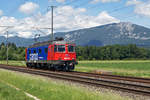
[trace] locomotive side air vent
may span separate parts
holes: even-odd
[[[62,37],[56,37],[55,40],[58,41],[63,41],[65,39]]]

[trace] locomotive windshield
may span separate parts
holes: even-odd
[[[71,52],[75,52],[75,47],[71,45],[68,45],[68,51]]]
[[[57,52],[65,52],[65,45],[55,45],[54,51]]]

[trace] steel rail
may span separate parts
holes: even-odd
[[[145,83],[150,84],[150,78],[143,78],[139,77],[125,76],[114,75],[108,74],[102,74],[104,73],[100,74],[86,72],[82,72],[72,71],[71,73],[79,75],[83,75],[87,76],[91,77],[89,76],[99,78],[111,79],[118,80],[129,81],[134,82]]]

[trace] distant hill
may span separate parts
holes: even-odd
[[[129,44],[135,44],[139,46],[150,47],[150,29],[142,26],[126,22],[123,22],[119,23],[114,23],[101,26],[94,27],[90,28],[81,29],[73,31],[67,32],[61,32],[55,33],[55,37],[63,37],[68,41],[72,41],[76,43],[78,45],[83,45],[81,46],[89,45],[93,45],[100,46],[118,44],[124,45]],[[8,41],[13,42],[18,46],[26,46],[31,45],[34,41],[34,39],[30,38],[28,38],[12,37],[8,39],[10,40]],[[43,36],[45,37],[40,37],[39,41],[45,41],[50,39],[50,36]],[[0,42],[4,42],[6,38],[1,36],[0,38]]]

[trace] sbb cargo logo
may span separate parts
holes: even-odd
[[[34,54],[30,54],[30,60],[38,60],[38,53]]]

